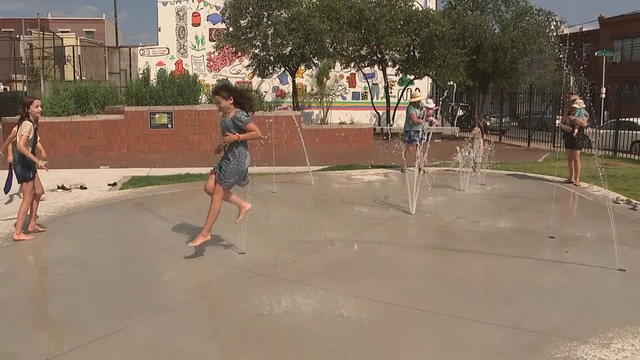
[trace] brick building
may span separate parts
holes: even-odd
[[[0,18],[0,81],[15,91],[24,91],[39,96],[48,91],[53,83],[60,81],[92,80],[99,81],[109,80],[120,87],[124,87],[129,79],[137,76],[137,49],[130,47],[116,47],[116,25],[104,15],[100,17],[74,18],[66,17],[54,17],[50,16],[39,18]]]
[[[567,42],[568,35],[569,53],[569,64],[575,73],[581,73],[586,79],[593,95],[598,98],[602,84],[603,58],[594,55],[597,51],[606,49],[614,51],[614,56],[607,59],[605,83],[608,95],[606,109],[610,116],[633,117],[640,117],[640,11],[609,17],[602,16],[598,18],[599,29],[580,30],[564,35],[563,41]],[[596,106],[598,111],[600,106]]]
[[[18,37],[24,34],[28,35],[33,31],[38,31],[39,28],[61,34],[70,33],[75,33],[78,37],[82,37],[101,42],[108,46],[116,46],[116,40],[115,24],[105,16],[94,18],[81,18],[51,17],[50,15],[39,19],[31,17],[25,18],[4,18],[0,17],[0,31],[4,34],[13,37]]]

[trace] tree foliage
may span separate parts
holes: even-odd
[[[336,66],[336,62],[327,58],[320,63],[312,78],[311,90],[308,95],[309,99],[319,106],[320,110],[320,119],[319,123],[324,125],[328,123],[328,116],[335,100],[339,95],[339,81],[333,72]]]
[[[343,66],[355,68],[362,73],[368,68],[378,69],[382,72],[384,96],[386,102],[385,115],[387,125],[391,125],[391,98],[389,78],[389,71],[398,66],[400,58],[407,47],[410,40],[409,33],[416,30],[413,21],[417,10],[413,0],[325,0],[320,2],[322,10],[318,11],[324,14],[325,30],[330,36],[326,40],[334,58],[338,60]],[[375,111],[380,122],[380,114],[370,96]]]
[[[398,72],[413,79],[431,78],[437,84],[445,84],[450,81],[459,82],[462,78],[463,52],[453,40],[455,33],[454,24],[450,22],[437,11],[430,9],[416,9],[413,13],[413,27],[418,30],[407,33],[406,48],[401,51],[397,62]],[[410,83],[404,86],[395,107],[392,119],[395,119],[396,112],[402,98]]]
[[[223,38],[219,41],[218,46],[228,46],[249,56],[249,68],[259,76],[264,78],[272,76],[283,70],[291,77],[292,89],[292,100],[294,110],[300,110],[296,77],[297,70],[302,67],[309,69],[316,66],[321,55],[325,51],[321,41],[324,35],[320,27],[320,17],[314,13],[315,1],[309,0],[227,0],[222,12],[228,31]]]
[[[520,66],[523,60],[536,56],[555,54],[557,39],[556,15],[550,11],[534,6],[527,0],[445,0],[443,14],[454,27],[455,33],[453,40],[464,53],[464,85],[486,89],[493,84],[504,85],[516,83],[523,75]]]
[[[532,5],[528,0],[445,0],[442,13],[448,23],[455,25],[452,40],[463,53],[461,84],[474,92],[476,120],[481,116],[481,94],[493,86],[501,86],[516,85],[525,79],[526,69],[522,64],[527,60],[537,59],[544,62],[557,57],[557,42],[558,24],[556,15],[552,12]]]

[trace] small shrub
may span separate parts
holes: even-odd
[[[249,88],[256,104],[257,111],[262,111],[271,112],[277,110],[282,104],[282,100],[276,99],[270,101],[266,100],[266,94],[259,90],[260,86],[258,86],[258,89]]]
[[[43,97],[43,116],[95,115],[104,112],[105,107],[120,104],[121,100],[118,91],[114,85],[104,82],[79,82],[75,83],[56,83],[48,94]]]
[[[166,106],[189,105],[199,105],[205,93],[202,85],[198,79],[197,75],[193,75],[183,74],[179,75],[169,74],[163,69],[159,70],[156,76],[155,82],[151,82],[150,72],[149,68],[145,68],[138,78],[129,83],[125,92],[125,101],[127,105],[134,106]]]

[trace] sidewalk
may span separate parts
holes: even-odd
[[[128,197],[150,189],[136,189],[125,191],[117,191],[106,184],[117,182],[119,187],[125,177],[134,176],[157,175],[170,175],[190,173],[201,174],[209,173],[211,168],[202,168],[136,168],[114,169],[58,169],[40,172],[42,182],[45,189],[45,196],[46,200],[42,202],[38,212],[40,217],[45,218],[74,210],[84,206],[111,200]],[[0,209],[0,236],[8,234],[12,231],[18,209],[21,203],[21,198],[17,196],[19,185],[14,177],[12,190],[3,197],[3,205]],[[69,192],[56,192],[57,185],[63,184],[67,186],[81,183],[87,185],[87,190],[75,189]],[[308,167],[277,167],[274,173],[295,173],[308,171]],[[275,170],[269,167],[250,168],[250,173],[271,173]],[[0,170],[0,179],[3,183],[7,176],[7,170]],[[322,167],[311,167],[315,171]]]

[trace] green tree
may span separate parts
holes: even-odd
[[[320,107],[321,111],[320,118],[320,124],[327,124],[329,113],[337,96],[339,96],[339,90],[338,92],[339,83],[332,73],[336,65],[336,62],[332,60],[323,60],[319,65],[314,74],[312,80],[312,88],[309,94],[309,98]]]
[[[332,56],[344,66],[357,68],[363,75],[365,69],[370,68],[378,69],[382,72],[384,87],[384,97],[386,102],[385,113],[386,125],[391,127],[391,96],[389,78],[389,71],[398,65],[400,57],[405,50],[410,39],[410,32],[416,31],[414,20],[416,9],[414,0],[324,0],[317,3],[317,13],[323,14],[324,26],[324,31],[328,34],[327,45],[331,50]],[[372,105],[378,117],[378,123],[381,124],[381,115],[370,96]]]
[[[222,39],[218,42],[218,46],[228,46],[236,50],[249,55],[249,67],[259,76],[264,78],[272,76],[283,70],[291,77],[293,110],[300,111],[300,106],[296,77],[297,70],[303,67],[309,69],[314,68],[325,49],[323,42],[324,33],[319,26],[321,22],[319,14],[315,13],[315,0],[227,0],[222,12],[228,31]]]
[[[438,12],[431,9],[415,9],[412,16],[415,30],[407,34],[408,40],[405,44],[407,48],[400,50],[398,61],[398,71],[405,76],[409,77],[409,81],[405,81],[401,92],[393,111],[392,121],[395,121],[396,112],[407,89],[414,80],[430,77],[435,84],[445,84],[450,81],[459,82],[462,76],[463,51],[452,41],[455,35],[454,24],[450,22]]]
[[[553,12],[534,6],[527,0],[444,0],[443,15],[454,27],[453,41],[464,53],[462,67],[463,74],[461,83],[473,92],[475,117],[478,122],[482,115],[482,95],[492,86],[513,86],[521,82],[525,74],[522,64],[524,60],[539,57],[556,56],[557,42],[557,17]]]

